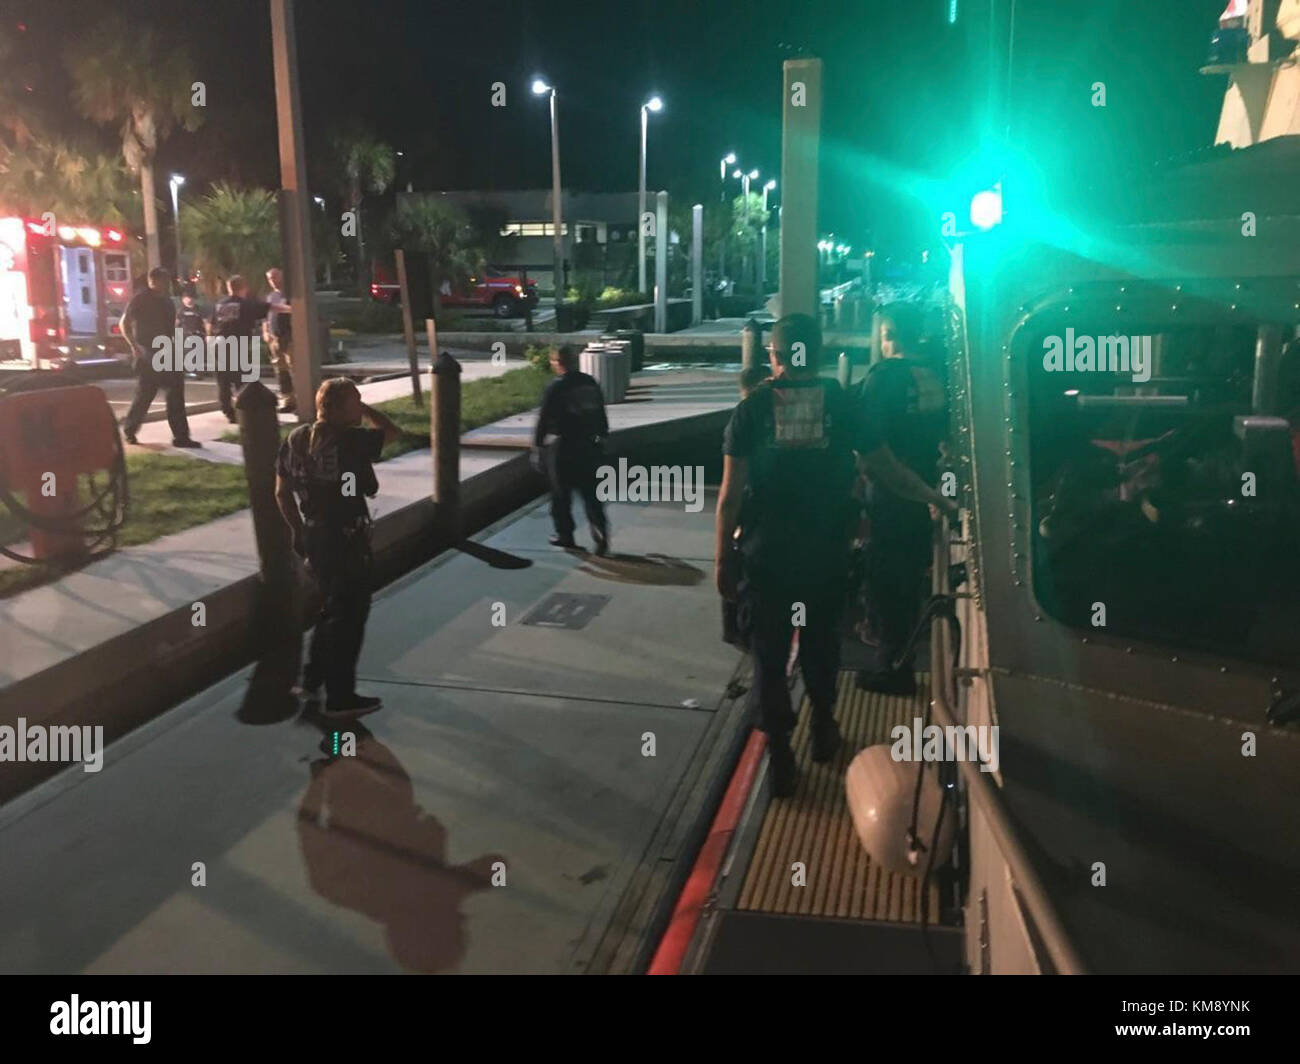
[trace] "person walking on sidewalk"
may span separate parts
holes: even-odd
[[[292,359],[291,306],[281,290],[283,272],[277,267],[273,267],[266,272],[266,278],[271,290],[266,299],[268,309],[263,328],[263,337],[268,346],[273,363],[276,368],[281,401],[279,412],[296,412],[296,403],[293,390]]]
[[[572,494],[576,490],[582,499],[597,555],[607,555],[609,550],[608,524],[603,505],[597,494],[598,470],[609,430],[602,392],[595,379],[577,369],[578,355],[572,346],[561,346],[550,351],[550,367],[557,378],[549,384],[543,396],[534,438],[532,453],[534,468],[540,469],[543,453],[551,487],[551,513],[556,533],[549,539],[552,545],[568,548],[575,548]],[[550,446],[544,446],[548,435],[557,438]]]
[[[372,574],[371,525],[366,499],[378,493],[378,481],[373,467],[384,445],[400,437],[402,432],[388,417],[363,403],[357,385],[343,377],[324,381],[316,396],[316,422],[297,427],[281,446],[277,462],[277,503],[291,530],[295,552],[304,558],[318,588],[321,609],[312,637],[301,688],[309,701],[317,702],[322,685],[326,694],[323,716],[348,718],[381,708],[381,699],[359,695],[356,690],[356,669],[370,607]]]
[[[194,448],[201,446],[190,437],[184,393],[184,372],[180,369],[183,351],[173,351],[170,368],[157,370],[153,363],[157,337],[165,337],[169,347],[175,344],[176,311],[169,294],[171,280],[168,271],[160,266],[149,271],[147,289],[133,296],[126,307],[120,322],[120,331],[130,344],[137,381],[133,400],[122,425],[124,438],[128,444],[137,444],[137,434],[159,389],[165,391],[167,418],[173,437],[173,447]]]
[[[246,280],[241,275],[233,275],[227,281],[227,296],[215,305],[211,321],[211,335],[220,338],[244,338],[255,351],[260,337],[256,323],[267,315],[268,303],[250,297]],[[230,423],[237,423],[233,401],[240,377],[238,370],[227,365],[225,369],[217,368],[215,372],[220,407]]]

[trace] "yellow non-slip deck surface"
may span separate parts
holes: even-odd
[[[920,876],[901,876],[881,870],[860,845],[846,804],[844,778],[849,761],[864,747],[890,741],[890,729],[922,714],[929,697],[926,677],[918,676],[918,694],[907,698],[857,690],[853,672],[840,673],[835,715],[845,742],[834,760],[825,766],[812,763],[810,745],[811,708],[806,699],[792,741],[800,776],[795,796],[769,802],[755,853],[744,882],[737,909],[773,913],[920,923]],[[932,880],[927,908],[928,920],[936,923],[940,898]],[[806,885],[795,886],[796,861],[806,868]]]

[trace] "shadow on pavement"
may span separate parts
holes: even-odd
[[[492,568],[501,569],[521,569],[529,567],[533,564],[531,560],[471,541],[464,541],[456,545],[457,549],[461,552],[488,563]]]
[[[703,570],[677,559],[657,554],[638,555],[616,554],[604,557],[588,554],[578,571],[616,582],[660,586],[693,586],[701,582],[705,575]]]

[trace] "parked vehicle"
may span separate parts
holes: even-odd
[[[535,280],[529,279],[526,284],[518,273],[487,266],[481,276],[472,277],[464,290],[455,289],[448,281],[442,284],[441,301],[444,307],[490,309],[497,318],[517,317],[538,304],[538,295]],[[400,291],[394,266],[376,262],[373,266],[371,296],[375,301],[393,304],[400,303]]]

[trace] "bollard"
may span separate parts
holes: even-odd
[[[852,363],[849,355],[846,351],[840,353],[837,366],[837,379],[841,388],[848,389],[852,381]]]
[[[297,680],[301,655],[301,624],[298,589],[290,529],[279,509],[275,496],[276,460],[281,442],[274,394],[259,380],[245,384],[235,401],[259,562],[259,584],[253,630],[258,662],[238,717],[247,722],[270,722],[297,713],[297,702],[290,692]]]
[[[421,388],[417,352],[414,334],[404,249],[398,249],[394,252],[401,295],[401,305],[404,335],[412,384],[412,395],[416,407],[422,406]]]
[[[436,517],[441,531],[454,543],[460,540],[460,455],[461,367],[457,360],[444,351],[435,359],[432,372],[431,439],[434,468],[433,498],[436,506]]]
[[[759,365],[759,352],[761,348],[761,326],[751,317],[742,328],[741,335],[742,357],[742,371],[754,368]]]
[[[430,352],[431,366],[437,361],[437,330],[436,321],[432,318],[426,318],[426,328],[427,340]]]

